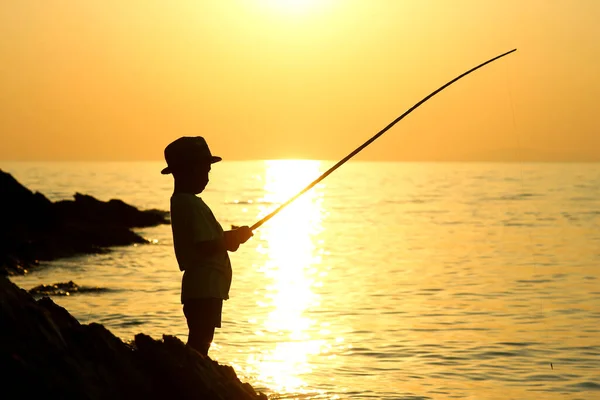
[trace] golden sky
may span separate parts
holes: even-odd
[[[0,160],[161,160],[165,144],[182,135],[205,135],[214,153],[229,159],[298,158],[340,159],[422,98],[465,70],[514,47],[518,51],[466,77],[434,97],[361,153],[360,159],[382,160],[509,159],[526,155],[533,159],[600,160],[600,1],[596,0],[418,0],[197,0],[193,1],[119,0],[0,1]]]

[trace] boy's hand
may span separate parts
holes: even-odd
[[[240,243],[245,243],[249,238],[253,236],[253,233],[248,226],[242,226],[238,228],[235,231]]]
[[[240,244],[245,243],[249,238],[253,236],[252,232],[248,226],[243,226],[238,228],[227,231],[224,232],[224,239],[223,243],[227,251],[235,252],[239,248]]]

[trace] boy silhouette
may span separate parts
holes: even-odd
[[[221,326],[221,317],[223,300],[227,300],[232,279],[232,271],[228,251],[235,251],[253,235],[247,225],[234,230],[224,231],[209,208],[200,197],[196,196],[204,190],[208,183],[211,164],[221,161],[221,157],[213,156],[204,138],[198,137],[182,137],[169,144],[163,152],[168,166],[161,171],[162,174],[172,174],[174,178],[174,191],[170,200],[171,221],[175,254],[180,269],[183,273],[181,295],[183,310],[189,328],[188,345],[206,357],[216,328]]]

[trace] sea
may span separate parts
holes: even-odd
[[[224,303],[222,329],[218,329],[209,354],[216,361],[233,366],[240,378],[275,399],[600,399],[600,163],[418,163],[350,161],[254,231],[254,237],[231,255],[234,276],[229,300]],[[165,333],[187,341],[187,328],[180,302],[181,275],[174,256],[170,225],[137,230],[150,244],[115,247],[110,252],[45,262],[30,274],[10,278],[25,290],[43,284],[73,281],[79,286],[106,290],[52,298],[83,323],[100,322],[126,342],[141,332],[160,340]],[[120,199],[139,208],[168,210],[173,178],[160,174],[163,162],[40,163],[0,161],[0,167],[30,189],[44,194],[51,200],[71,199],[76,192],[92,195],[101,200]],[[268,160],[260,161],[225,161],[214,165],[207,189],[200,195],[211,208],[225,230],[234,225],[252,225],[326,171],[334,162],[309,160]]]

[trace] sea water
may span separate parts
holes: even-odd
[[[534,164],[349,162],[256,231],[252,239],[231,255],[234,277],[229,299],[224,305],[222,329],[218,329],[209,355],[220,362],[233,365],[240,377],[274,398],[479,399],[600,399],[600,164]],[[137,230],[150,244],[115,248],[107,254],[88,255],[46,263],[28,275],[11,279],[24,288],[72,280],[81,286],[106,288],[105,292],[54,297],[54,301],[63,306],[83,323],[100,322],[125,341],[142,332],[159,339],[165,333],[187,340],[187,329],[180,302],[180,273],[173,252],[170,225]],[[142,209],[169,209],[172,177],[159,175],[163,163],[1,163],[0,167],[29,188],[43,193],[51,200],[70,199],[76,191],[103,199],[119,198]],[[215,163],[204,198],[226,230],[232,225],[251,225],[325,171],[332,162],[280,160]]]

